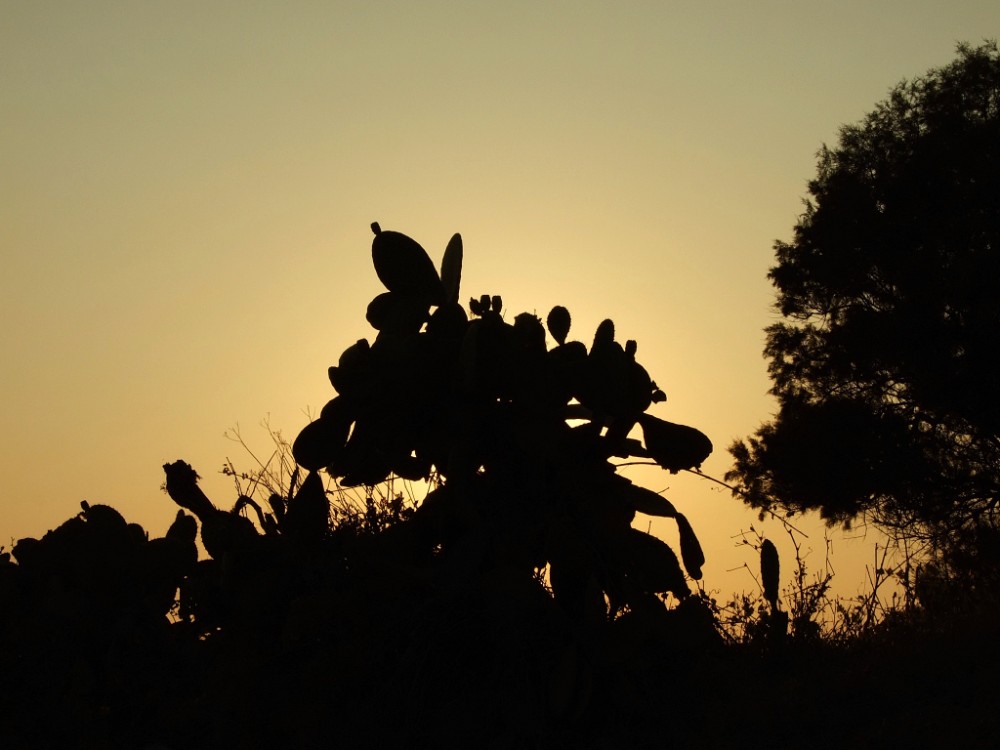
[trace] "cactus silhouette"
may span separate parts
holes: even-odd
[[[700,578],[704,557],[693,529],[668,501],[618,475],[610,458],[649,457],[670,473],[699,466],[712,450],[711,441],[695,428],[673,424],[645,412],[662,394],[636,359],[636,342],[618,343],[614,323],[606,319],[598,327],[589,351],[581,342],[567,341],[571,319],[568,309],[556,305],[544,322],[527,312],[505,321],[501,296],[485,294],[469,298],[470,317],[458,306],[463,259],[461,235],[454,234],[444,253],[439,277],[429,255],[414,239],[375,225],[372,252],[376,273],[388,291],[374,298],[366,316],[378,333],[347,348],[329,372],[336,393],[317,420],[303,429],[293,444],[296,461],[310,471],[324,470],[342,486],[375,485],[393,476],[430,481],[437,489],[432,506],[419,509],[411,524],[421,529],[422,560],[433,556],[442,569],[473,558],[480,567],[508,569],[523,577],[548,564],[554,599],[575,615],[598,612],[604,617],[644,595],[669,592],[684,599],[690,592],[673,551],[663,542],[630,526],[637,512],[676,518],[680,531],[683,564],[692,578]],[[470,558],[462,556],[474,538],[480,553]],[[643,429],[643,442],[628,436],[637,423]],[[547,347],[546,327],[556,345]]]
[[[52,684],[51,690],[24,691],[20,738],[37,731],[37,705],[77,716],[45,745],[148,746],[152,737],[176,747],[285,746],[292,735],[304,746],[359,746],[475,746],[484,726],[501,728],[500,746],[548,746],[557,728],[594,721],[596,705],[629,714],[632,693],[617,691],[637,668],[632,654],[653,649],[664,674],[719,636],[688,579],[700,579],[704,556],[693,528],[670,500],[618,474],[618,459],[645,458],[672,472],[695,467],[711,452],[710,440],[695,428],[675,425],[646,412],[665,397],[636,358],[637,342],[620,343],[612,320],[600,323],[590,345],[569,338],[571,313],[558,305],[543,319],[530,312],[512,313],[495,292],[468,296],[468,310],[459,303],[465,254],[461,235],[451,237],[438,266],[416,240],[373,224],[372,266],[385,288],[363,311],[375,334],[349,344],[327,371],[332,392],[316,420],[303,427],[289,447],[295,462],[286,486],[260,502],[243,493],[228,507],[206,496],[194,467],[181,459],[163,465],[166,493],[180,507],[164,537],[152,539],[108,505],[83,503],[82,512],[40,539],[20,539],[10,554],[0,549],[0,602],[14,613],[0,625],[0,663],[14,684]],[[638,514],[673,519],[680,534],[680,557],[667,543],[632,525]],[[364,500],[360,515],[338,519],[329,498],[352,493]],[[398,480],[421,482],[421,498],[406,509],[392,490]],[[247,695],[266,697],[267,716],[246,722]],[[363,720],[328,722],[332,704]],[[668,611],[666,593],[681,601]]]

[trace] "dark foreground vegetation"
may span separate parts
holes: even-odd
[[[772,629],[767,605],[745,621],[747,637],[735,639],[695,594],[669,609],[656,597],[636,597],[613,617],[574,615],[558,604],[541,583],[482,556],[454,569],[445,553],[420,565],[401,553],[399,535],[372,532],[361,517],[308,546],[279,535],[257,535],[231,514],[234,543],[227,551],[195,563],[192,527],[182,520],[163,538],[150,540],[107,507],[95,506],[22,551],[23,561],[2,567],[2,728],[5,747],[196,748],[243,747],[821,747],[992,747],[997,728],[995,675],[1000,635],[982,600],[940,611],[914,609],[865,633],[834,641]],[[180,603],[171,607],[170,588],[180,586]]]
[[[637,359],[637,342],[619,341],[612,321],[601,322],[588,345],[570,338],[571,313],[558,305],[543,320],[526,312],[508,319],[500,296],[485,294],[461,304],[462,238],[453,236],[438,267],[410,237],[373,226],[372,263],[386,289],[366,309],[376,337],[350,345],[328,372],[335,394],[290,445],[276,436],[276,459],[247,474],[226,465],[237,486],[235,502],[221,506],[202,493],[195,469],[180,459],[164,465],[166,493],[180,509],[164,537],[154,538],[106,505],[92,504],[39,539],[22,539],[0,555],[0,742],[7,747],[183,748],[288,747],[600,748],[609,747],[994,747],[997,735],[1000,539],[997,524],[997,309],[996,297],[1000,92],[996,46],[961,48],[959,62],[899,91],[862,129],[844,129],[844,149],[823,154],[810,208],[772,273],[791,324],[771,328],[768,350],[782,412],[747,443],[734,445],[736,492],[764,513],[818,508],[837,522],[865,517],[894,533],[904,553],[898,565],[879,568],[871,595],[849,603],[828,598],[829,576],[810,579],[799,558],[783,591],[775,545],[758,537],[761,595],[719,604],[701,585],[704,556],[694,529],[673,503],[617,474],[620,462],[648,461],[669,472],[696,470],[714,447],[702,432],[651,413],[666,397]],[[643,515],[670,518],[678,530],[679,550],[634,527]],[[853,297],[841,286],[860,267],[863,289]],[[902,593],[887,602],[878,591],[890,574]],[[927,324],[926,347],[899,333]],[[895,348],[871,340],[874,331],[888,331]],[[928,267],[950,282],[927,288]],[[857,156],[887,158],[856,170]]]
[[[807,586],[802,568],[783,605],[778,592],[779,562],[770,541],[760,539],[762,596],[721,606],[699,587],[704,556],[690,523],[668,500],[619,476],[616,461],[646,459],[671,472],[696,468],[713,449],[705,434],[647,413],[664,396],[635,358],[636,342],[619,344],[611,321],[601,323],[590,347],[568,339],[570,313],[558,306],[542,321],[527,313],[505,323],[499,296],[471,299],[471,319],[457,302],[462,250],[457,234],[445,253],[441,276],[415,241],[376,227],[373,258],[388,291],[373,301],[367,316],[379,335],[349,347],[329,373],[337,394],[290,447],[277,436],[276,460],[247,475],[227,466],[239,489],[234,506],[224,511],[202,493],[195,470],[182,460],[166,464],[164,488],[180,510],[164,537],[152,538],[109,506],[83,503],[82,512],[39,539],[22,539],[0,560],[2,732],[6,746],[147,747],[730,747],[947,742],[984,746],[995,726],[990,679],[998,646],[995,620],[981,618],[986,596],[954,597],[946,585],[934,611],[914,605],[880,616],[841,606],[839,630],[822,633],[825,580]],[[679,529],[680,559],[666,543],[632,527],[637,513],[672,518]]]

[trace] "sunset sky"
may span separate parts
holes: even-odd
[[[574,314],[572,337],[588,342],[601,319],[613,318],[620,338],[639,341],[638,358],[669,397],[651,413],[703,429],[717,446],[703,470],[720,478],[730,466],[727,446],[771,416],[762,329],[776,319],[768,273],[775,239],[789,239],[821,144],[834,142],[840,125],[857,121],[896,83],[952,61],[957,42],[1000,37],[1000,4],[992,0],[937,2],[410,2],[49,2],[5,0],[0,17],[0,382],[0,545],[45,532],[78,511],[80,500],[109,503],[159,537],[177,509],[160,489],[163,463],[184,458],[200,472],[208,495],[227,508],[236,498],[232,480],[218,473],[227,457],[250,470],[253,459],[222,434],[237,424],[256,451],[268,451],[263,418],[292,438],[333,394],[326,371],[348,344],[374,334],[363,318],[368,301],[382,289],[371,266],[371,222],[412,235],[438,260],[453,231],[465,240],[464,295],[502,294],[508,318],[562,304]],[[756,587],[741,565],[756,561],[732,539],[757,519],[737,501],[701,478],[628,468],[625,475],[669,497],[691,520],[706,549],[705,583],[723,592]],[[833,559],[839,592],[856,592],[876,539],[836,536]],[[800,519],[813,564],[823,563],[823,526],[815,519]],[[791,543],[773,520],[762,525],[784,556],[787,584]],[[675,530],[659,521],[652,529],[669,541]]]

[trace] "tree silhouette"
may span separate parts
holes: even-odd
[[[779,406],[776,417],[730,448],[736,466],[727,476],[754,508],[817,509],[831,521],[847,521],[861,514],[908,536],[925,536],[943,543],[974,524],[995,524],[1000,478],[1000,402],[994,394],[1000,375],[1000,58],[995,41],[975,47],[960,44],[955,62],[899,85],[858,124],[842,127],[837,146],[820,150],[816,177],[808,183],[809,199],[790,243],[776,243],[777,263],[768,274],[778,291],[777,307],[785,320],[768,327],[765,353]]]

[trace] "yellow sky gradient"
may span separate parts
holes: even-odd
[[[455,230],[465,238],[464,294],[501,293],[508,315],[566,305],[575,317],[571,337],[589,342],[600,319],[614,318],[620,339],[638,339],[638,357],[669,397],[651,413],[703,429],[717,448],[703,469],[720,478],[730,466],[726,446],[771,416],[761,330],[775,319],[767,276],[774,239],[789,239],[821,143],[834,143],[839,125],[859,120],[897,82],[953,60],[956,43],[1000,36],[1000,5],[995,2],[504,2],[8,2],[0,15],[0,389],[0,543],[45,532],[79,510],[79,500],[109,503],[160,536],[177,510],[160,488],[163,463],[183,458],[197,467],[208,495],[226,507],[236,499],[231,480],[217,473],[227,456],[250,468],[250,458],[222,435],[235,424],[262,451],[268,444],[263,417],[292,437],[333,394],[325,370],[355,339],[374,335],[363,318],[367,302],[382,289],[370,265],[371,221],[413,235],[437,261]],[[706,549],[705,584],[723,592],[755,588],[746,572],[726,572],[754,559],[731,539],[757,519],[726,493],[695,477],[631,468],[625,475],[666,494],[691,520]],[[836,539],[837,589],[850,595],[860,587],[875,541]],[[802,518],[814,564],[823,562],[822,523]],[[782,554],[788,583],[790,544],[774,521],[763,524]],[[675,530],[658,522],[652,529],[669,541]]]

